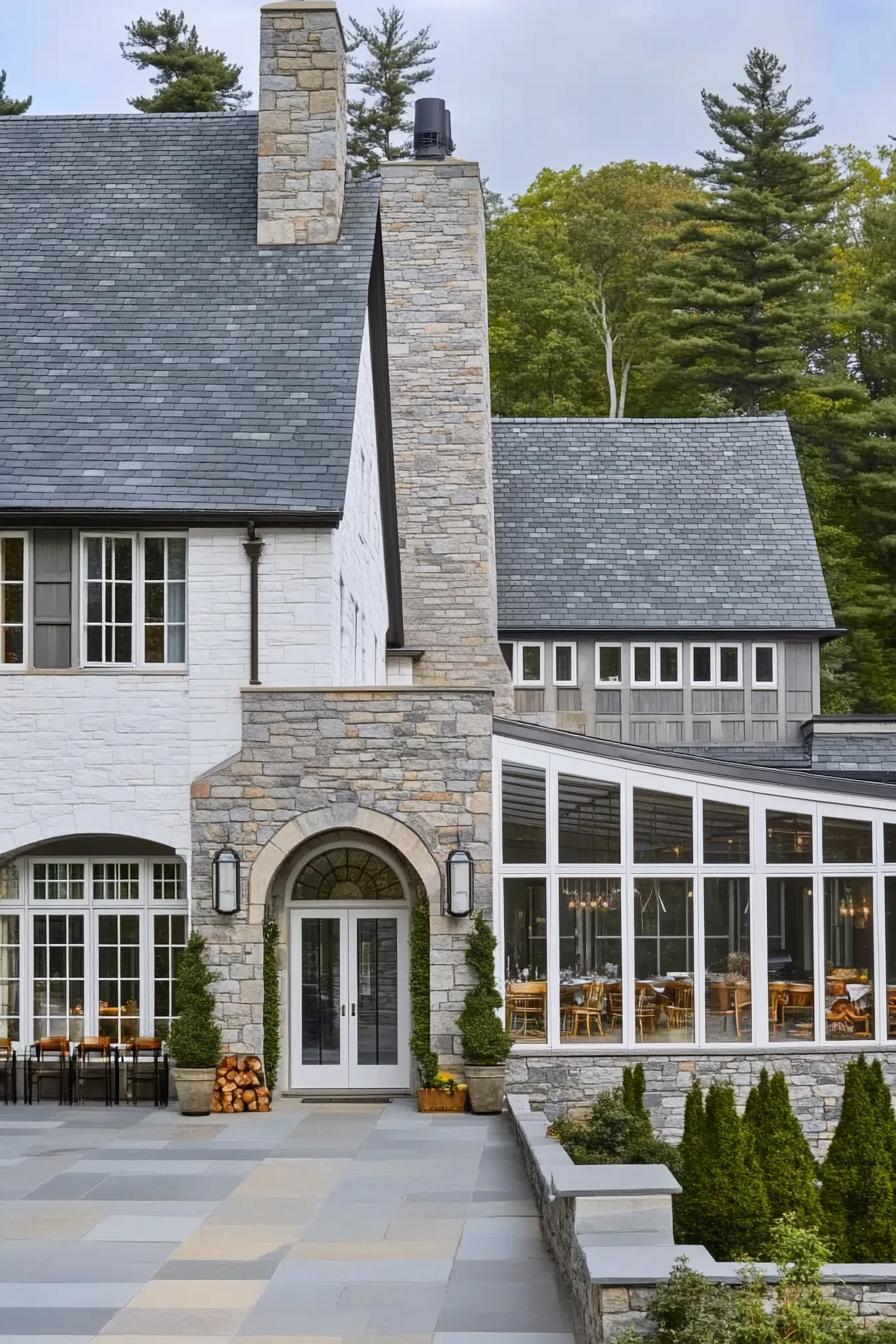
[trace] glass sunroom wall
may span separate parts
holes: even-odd
[[[868,1038],[874,1035],[874,988],[873,878],[869,876],[824,877],[825,993],[825,1034],[827,1039],[834,1041],[852,1037]]]
[[[547,886],[546,878],[505,878],[503,918],[504,938],[505,1015],[506,1029],[518,1040],[543,1043],[547,1040],[548,994]]]
[[[634,1007],[636,1039],[642,1042],[652,1037],[659,1040],[691,1042],[695,1041],[693,878],[640,877],[635,878],[633,915],[634,935]]]
[[[579,1043],[596,1038],[605,1043],[621,1043],[623,1027],[623,964],[621,883],[618,877],[561,878],[559,885],[559,989],[560,1037],[564,1043]]]
[[[768,973],[768,1012],[769,1038],[771,1042],[788,1039],[811,1040],[815,1039],[815,973],[813,880],[810,875],[798,877],[768,877],[766,883],[766,913]]]
[[[750,879],[746,877],[706,877],[703,888],[704,990],[705,1040],[709,1043],[720,1041],[748,1043],[752,1038],[753,1028]]]
[[[896,875],[887,875],[884,880],[885,918],[885,965],[886,987],[886,1037],[890,1040],[896,1039]],[[889,828],[885,826],[883,830],[892,829],[896,840],[896,826]]]

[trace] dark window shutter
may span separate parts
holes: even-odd
[[[66,529],[36,529],[33,534],[33,665],[37,668],[67,668],[71,666],[72,627],[72,533]]]

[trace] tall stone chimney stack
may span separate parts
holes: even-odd
[[[276,0],[262,5],[258,174],[258,245],[286,245],[335,242],[339,235],[344,201],[346,158],[346,83],[344,35],[334,0]]]
[[[511,680],[498,644],[483,187],[477,163],[446,157],[444,146],[439,157],[381,164],[381,205],[394,453],[400,543],[405,644],[425,651],[414,672],[421,684],[494,687],[496,712],[506,714],[512,707]],[[445,122],[448,153],[451,133]]]

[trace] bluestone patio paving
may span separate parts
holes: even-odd
[[[0,1343],[100,1344],[191,1344],[451,1344],[574,1344],[568,1305],[545,1248],[509,1117],[420,1116],[411,1102],[316,1105],[283,1099],[270,1114],[186,1120],[175,1112],[90,1105],[73,1109],[0,1107]]]

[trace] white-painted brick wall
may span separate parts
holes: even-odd
[[[188,600],[189,670],[185,673],[76,672],[0,673],[0,854],[45,840],[91,832],[117,833],[171,845],[187,858],[190,851],[190,784],[194,778],[238,752],[240,745],[240,690],[249,676],[249,569],[240,528],[190,531]],[[341,677],[338,582],[341,572],[359,607],[369,634],[364,681],[383,681],[387,617],[377,490],[375,436],[369,342],[364,341],[345,520],[337,532],[307,529],[259,529],[265,543],[260,564],[260,675],[263,683],[285,686],[330,686]],[[374,666],[373,633],[377,635],[379,658]]]

